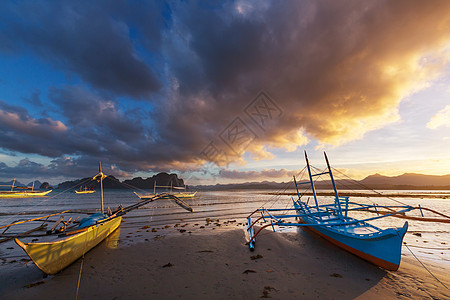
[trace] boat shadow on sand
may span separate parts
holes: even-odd
[[[423,274],[417,274],[411,266],[411,262],[403,262],[399,270],[395,271],[390,271],[374,265],[366,261],[355,255],[348,252],[305,228],[297,228],[295,233],[293,232],[283,234],[286,239],[295,245],[302,252],[297,254],[302,257],[306,251],[312,251],[315,253],[308,258],[315,262],[318,266],[315,272],[310,275],[324,279],[328,278],[327,288],[330,288],[330,283],[341,281],[342,286],[350,286],[351,288],[340,289],[335,286],[336,294],[335,298],[362,298],[368,291],[381,290],[386,289],[396,297],[414,297],[415,292],[417,297],[430,296],[437,291],[433,292],[431,290],[443,288],[435,281],[427,288],[431,288],[428,292],[424,289],[427,285],[423,285]],[[301,263],[313,263],[304,260],[296,267],[301,268]]]
[[[370,263],[346,251],[323,238],[303,228],[298,228],[293,232],[284,232],[280,238],[285,239],[290,246],[288,249],[278,249],[286,253],[289,258],[285,258],[289,264],[288,268],[293,270],[297,269],[299,279],[303,279],[304,283],[307,288],[311,287],[316,289],[316,294],[320,299],[322,294],[319,287],[322,286],[324,291],[332,289],[336,291],[335,298],[354,299],[364,294],[378,285],[386,278],[389,277],[391,272]],[[261,248],[267,248],[262,236],[258,242]]]

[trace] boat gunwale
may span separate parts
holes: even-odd
[[[79,235],[84,234],[97,227],[115,219],[122,216],[116,215],[113,216],[115,217],[109,217],[99,221],[96,223],[87,227],[83,228],[84,230],[78,233],[72,234],[70,234],[70,231],[65,233],[69,234],[66,237],[58,240],[46,242],[27,242],[29,243],[20,242],[26,245],[39,245],[58,244],[63,242],[70,241],[70,240],[78,237]]]
[[[31,192],[13,191],[4,191],[0,192],[0,198],[19,198],[34,197],[38,197],[45,196],[51,192],[53,190],[49,190],[47,191],[35,191]]]
[[[88,227],[87,226],[87,230],[60,240],[59,241],[49,242],[29,243],[25,243],[21,241],[17,238],[14,239],[17,244],[24,250],[36,266],[43,272],[50,275],[56,274],[60,272],[75,262],[83,255],[88,252],[93,248],[97,246],[102,242],[112,233],[117,230],[120,226],[121,220],[120,220],[118,225],[112,230],[101,240],[97,243],[88,249],[85,249],[81,255],[76,258],[66,266],[56,271],[49,271],[47,267],[42,266],[32,256],[27,249],[30,246],[36,245],[43,246],[51,244],[52,245],[57,245],[63,242],[67,242],[75,238],[88,233],[101,225],[105,225],[107,222],[115,220],[117,218],[122,218],[121,214],[116,216],[112,218],[108,218],[108,220],[104,222],[101,222],[102,220],[95,224]]]

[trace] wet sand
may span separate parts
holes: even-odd
[[[168,235],[136,236],[134,244],[111,249],[117,241],[110,239],[101,244],[71,266],[56,275],[43,278],[42,274],[31,262],[2,280],[1,299],[75,299],[80,269],[81,275],[77,299],[252,299],[262,298],[285,299],[441,299],[450,299],[450,291],[445,288],[420,266],[418,262],[404,256],[399,270],[395,272],[386,271],[370,264],[320,239],[303,232],[295,233],[274,233],[266,230],[258,238],[255,251],[251,253],[245,243],[245,235],[242,229],[221,229],[216,230],[178,231]],[[449,266],[428,266],[445,285],[450,286]],[[18,284],[24,277],[33,284]]]

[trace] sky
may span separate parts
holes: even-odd
[[[335,0],[312,1],[81,1],[0,1],[0,180],[7,181],[16,178],[24,183],[36,179],[53,183],[90,176],[96,173],[98,161],[102,161],[105,173],[124,179],[140,176],[145,178],[162,171],[178,173],[189,184],[209,184],[254,181],[287,181],[304,166],[304,150],[314,166],[324,166],[323,151],[327,152],[332,166],[357,180],[374,173],[390,176],[412,173],[439,175],[450,174],[450,1],[380,1]]]

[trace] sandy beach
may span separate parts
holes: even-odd
[[[403,258],[399,271],[391,272],[378,268],[322,240],[301,231],[297,233],[274,233],[268,230],[260,235],[254,252],[250,252],[246,244],[244,230],[235,228],[212,230],[207,228],[189,233],[177,231],[167,235],[134,233],[135,244],[117,247],[118,233],[89,252],[86,256],[58,274],[46,277],[30,262],[19,272],[13,272],[6,278],[2,278],[2,299],[74,299],[77,295],[78,278],[81,272],[77,299],[255,299],[259,298],[292,299],[444,299],[450,298],[450,291],[445,288],[415,261],[409,258]],[[450,286],[449,266],[426,265],[446,286]],[[25,280],[32,283],[21,284]]]

